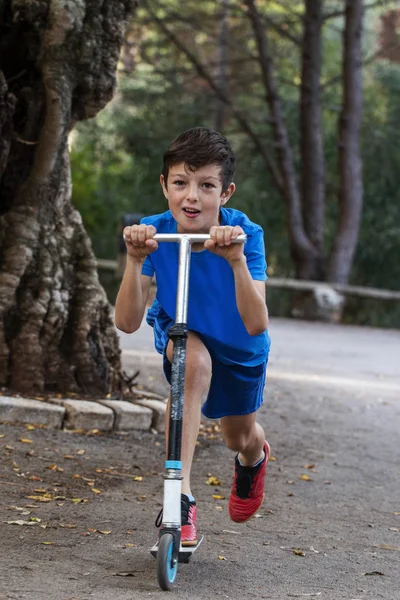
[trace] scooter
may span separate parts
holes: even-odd
[[[187,318],[189,276],[190,269],[191,247],[192,243],[203,243],[211,238],[209,234],[156,234],[153,239],[158,242],[179,242],[179,256],[175,324],[168,329],[168,336],[173,342],[173,353],[171,379],[171,391],[167,458],[165,462],[162,520],[157,543],[152,547],[150,551],[157,561],[157,579],[162,590],[169,590],[176,579],[178,563],[188,563],[192,555],[199,547],[204,537],[200,538],[196,546],[186,547],[181,545],[181,490],[182,474],[181,449],[186,353],[186,343],[188,335]],[[247,235],[241,234],[232,243],[245,243]]]

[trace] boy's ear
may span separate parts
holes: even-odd
[[[162,173],[160,176],[160,183],[162,187],[164,195],[168,200],[168,191],[166,185],[165,179]]]
[[[236,187],[234,183],[232,182],[231,182],[227,189],[222,193],[221,198],[221,206],[224,206],[228,201],[235,191]]]

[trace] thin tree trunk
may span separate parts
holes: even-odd
[[[269,107],[272,121],[274,139],[278,165],[280,170],[284,185],[283,192],[285,202],[291,251],[296,271],[296,276],[300,278],[309,278],[308,265],[316,257],[316,251],[310,242],[305,231],[297,182],[292,152],[278,94],[274,76],[273,62],[268,47],[268,43],[254,0],[244,0],[248,10],[248,15],[252,24],[259,54],[262,77],[266,95],[266,100]]]
[[[329,281],[344,284],[348,281],[358,238],[362,211],[363,198],[362,165],[359,143],[359,135],[362,113],[363,92],[362,87],[362,42],[363,0],[346,0],[345,19],[345,26],[343,38],[343,96],[342,109],[339,124],[339,160],[340,182],[339,205],[339,223],[331,254],[328,277]]]
[[[134,6],[134,0],[117,0],[107,4],[101,0],[71,1],[51,0],[46,3],[33,3],[28,0],[6,1],[0,31],[3,43],[0,59],[0,124],[2,141],[0,151],[0,384],[24,393],[51,391],[83,391],[89,394],[107,393],[119,386],[120,354],[109,303],[98,279],[96,261],[80,216],[71,204],[71,181],[67,139],[71,129],[78,120],[94,116],[112,97],[115,84],[115,71],[127,19]]]
[[[302,70],[300,100],[301,165],[303,219],[306,233],[316,251],[315,260],[308,265],[309,272],[308,279],[319,280],[324,279],[324,237],[325,215],[325,165],[323,147],[321,119],[321,88],[320,84],[321,54],[322,4],[320,0],[305,0],[305,10],[302,49]]]
[[[228,93],[226,72],[227,62],[227,47],[229,30],[228,29],[228,21],[229,9],[228,0],[219,0],[221,4],[220,30],[218,38],[217,49],[217,73],[216,82],[223,95],[227,97]],[[218,131],[223,131],[226,112],[226,103],[221,99],[217,97],[217,103],[215,117],[215,129]]]

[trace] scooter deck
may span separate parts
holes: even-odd
[[[201,544],[203,540],[204,536],[201,536],[198,540],[196,546],[180,546],[178,557],[178,562],[181,563],[189,562],[190,559],[193,553],[198,549]],[[150,552],[154,558],[157,558],[158,548],[159,541],[150,549]]]

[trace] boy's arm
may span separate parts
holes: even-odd
[[[248,268],[244,254],[239,260],[230,262],[234,276],[237,307],[246,329],[250,335],[257,335],[262,333],[268,328],[268,312],[265,295],[265,281],[253,280]]]
[[[157,242],[153,240],[156,230],[152,225],[141,224],[126,227],[124,230],[124,237],[127,250],[127,255],[126,266],[123,278],[116,301],[115,312],[115,323],[117,328],[127,333],[132,333],[140,328],[148,298],[152,277],[147,275],[142,275],[142,268],[147,256],[159,248]]]
[[[233,244],[232,242],[236,237],[244,232],[242,228],[238,226],[220,226],[211,228],[210,233],[211,239],[204,244],[207,249],[216,254],[226,259],[232,268],[234,276],[236,299],[237,307],[247,332],[251,335],[257,335],[262,333],[268,328],[268,312],[265,299],[265,282],[260,280],[253,280],[247,264],[247,260],[243,250],[243,244]]]
[[[152,277],[141,274],[143,261],[137,261],[127,254],[127,262],[122,282],[117,296],[115,308],[115,324],[117,328],[126,333],[132,333],[139,329],[142,322],[151,285]]]

